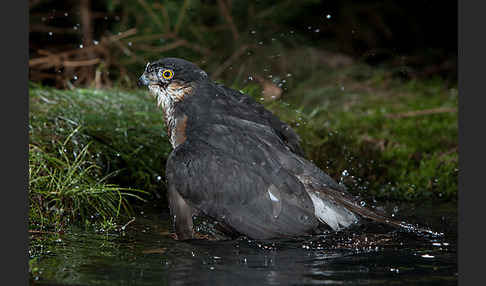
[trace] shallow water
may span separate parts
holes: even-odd
[[[443,232],[443,236],[420,235],[375,224],[364,224],[348,231],[295,239],[277,240],[261,242],[241,238],[227,241],[201,241],[182,242],[173,240],[168,231],[168,215],[155,208],[140,215],[122,233],[104,234],[75,230],[59,236],[57,240],[41,241],[38,236],[31,237],[31,257],[38,257],[33,266],[31,284],[80,285],[292,285],[348,284],[371,285],[415,285],[419,284],[457,285],[457,214],[455,204],[421,206],[399,205],[397,216],[412,222],[431,227],[434,231]],[[393,204],[385,209],[394,209]]]

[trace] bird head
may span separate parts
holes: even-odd
[[[140,86],[147,86],[151,94],[157,98],[158,106],[162,105],[164,110],[176,103],[183,100],[185,96],[189,95],[192,91],[194,84],[208,78],[206,73],[196,65],[188,61],[177,58],[164,58],[157,61],[147,64],[145,70],[139,79],[138,84]]]

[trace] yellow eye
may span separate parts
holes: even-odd
[[[159,70],[159,77],[161,77],[167,80],[171,79],[174,75],[173,71],[169,69],[161,70],[163,69]]]

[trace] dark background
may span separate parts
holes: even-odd
[[[313,0],[295,1],[188,0],[182,1],[121,0],[94,1],[88,0],[30,0],[29,5],[29,80],[59,87],[84,86],[120,86],[133,87],[136,77],[148,61],[167,56],[183,57],[196,62],[216,78],[225,81],[239,74],[252,74],[269,66],[272,71],[279,72],[289,53],[307,46],[326,53],[318,57],[349,59],[395,70],[395,76],[405,79],[439,77],[451,85],[457,85],[457,1],[385,1],[367,0],[317,1]],[[294,60],[289,60],[284,67],[295,66]],[[268,53],[281,57],[272,60]],[[232,66],[237,66],[241,69],[237,71]],[[275,66],[272,62],[281,62]]]

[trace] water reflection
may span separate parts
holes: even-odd
[[[81,231],[63,235],[61,240],[44,246],[43,251],[51,251],[36,263],[37,271],[33,271],[33,284],[55,283],[59,285],[228,285],[294,285],[339,284],[406,284],[435,283],[443,285],[457,284],[457,265],[455,221],[455,210],[449,211],[448,220],[444,223],[443,209],[427,209],[427,216],[436,226],[436,230],[447,233],[442,237],[418,236],[414,234],[374,225],[366,225],[348,232],[330,233],[315,237],[269,241],[265,242],[243,239],[216,242],[200,240],[188,242],[174,241],[167,231],[167,214],[147,214],[128,226],[124,234],[111,235],[86,233]],[[425,215],[414,210],[414,215],[420,216]]]

